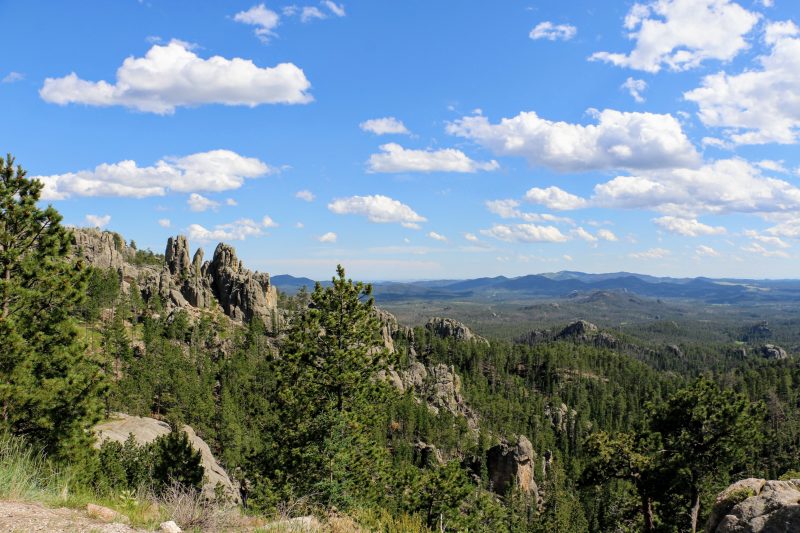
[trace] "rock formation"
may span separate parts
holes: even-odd
[[[453,338],[459,341],[474,341],[489,345],[488,340],[474,333],[464,324],[453,319],[440,317],[433,317],[425,324],[425,328],[441,338]]]
[[[598,332],[598,327],[594,324],[584,320],[579,320],[569,324],[565,327],[556,335],[556,339],[571,339],[578,340],[583,342],[591,340]]]
[[[123,290],[128,290],[130,282],[135,280],[147,299],[158,293],[163,300],[168,313],[177,308],[205,309],[219,305],[225,314],[235,321],[240,321],[260,318],[270,329],[277,316],[277,289],[271,284],[269,274],[250,271],[243,267],[233,247],[222,243],[217,246],[212,260],[204,262],[202,249],[198,249],[194,255],[190,257],[189,244],[185,236],[169,237],[164,255],[164,263],[160,270],[154,265],[134,265],[135,250],[125,245],[125,241],[117,234],[89,229],[75,229],[74,233],[75,253],[90,265],[98,268],[118,270],[123,279]]]
[[[759,352],[761,356],[767,359],[783,360],[788,358],[787,352],[781,347],[776,345],[770,344],[765,344],[760,348]]]
[[[116,412],[111,419],[95,426],[94,431],[98,438],[94,446],[99,447],[104,440],[109,440],[124,443],[132,433],[138,444],[143,445],[151,442],[160,436],[168,434],[171,430],[169,425],[164,422],[152,418],[133,416]],[[218,484],[222,487],[223,494],[236,503],[240,503],[240,497],[238,491],[224,469],[218,464],[209,447],[195,432],[191,427],[186,425],[181,429],[186,432],[193,448],[201,453],[202,462],[205,472],[204,484],[202,490],[204,496],[212,500],[215,496],[215,490]]]
[[[717,496],[714,507],[705,528],[706,533],[720,533],[793,532],[800,531],[800,480],[779,481],[750,478],[734,483]]]
[[[529,440],[520,434],[515,445],[505,441],[490,448],[486,454],[487,468],[491,490],[496,493],[503,494],[510,490],[515,482],[518,490],[535,498],[537,504],[541,504],[538,487],[534,478],[534,463],[536,455]]]

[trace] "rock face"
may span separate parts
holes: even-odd
[[[766,344],[760,348],[759,352],[761,356],[767,359],[783,360],[788,358],[787,352],[781,347],[776,345],[770,344]]]
[[[779,481],[751,478],[736,482],[719,494],[705,529],[706,533],[786,533],[800,531],[800,480]]]
[[[556,336],[557,339],[574,339],[582,341],[589,341],[598,331],[598,327],[594,324],[584,320],[579,320],[569,324],[560,331]]]
[[[94,446],[99,446],[105,440],[109,440],[124,443],[131,434],[140,445],[150,443],[160,436],[168,434],[171,430],[169,425],[164,422],[152,418],[133,416],[116,412],[111,420],[96,425],[93,429],[98,438]],[[202,490],[205,497],[212,500],[215,496],[215,489],[219,483],[222,488],[223,494],[236,503],[240,503],[239,493],[225,470],[218,464],[209,447],[195,432],[190,426],[183,426],[182,430],[187,433],[192,447],[200,452],[205,473],[204,485]]]
[[[536,455],[529,440],[524,436],[518,436],[517,442],[513,445],[505,441],[489,449],[486,454],[487,468],[491,490],[499,494],[504,494],[511,489],[515,481],[518,489],[524,493],[532,496],[539,502],[539,491],[535,481],[533,468]]]
[[[118,234],[89,229],[77,229],[73,231],[77,255],[93,267],[118,270],[123,280],[123,290],[128,290],[130,282],[135,280],[147,299],[158,293],[163,300],[168,313],[177,308],[188,309],[205,309],[219,305],[227,316],[237,321],[259,318],[270,328],[277,317],[277,289],[271,284],[269,274],[250,271],[243,267],[233,247],[222,243],[217,246],[212,260],[204,262],[202,249],[198,249],[192,257],[186,237],[181,235],[168,239],[164,255],[164,263],[160,270],[154,265],[134,265],[135,250],[125,245],[125,241]]]
[[[433,317],[425,324],[425,328],[441,338],[453,338],[459,341],[476,341],[487,345],[490,343],[484,338],[475,334],[464,324],[453,319],[440,317]]]

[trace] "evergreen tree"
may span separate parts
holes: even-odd
[[[202,487],[204,472],[201,453],[192,447],[186,432],[172,428],[171,432],[156,439],[153,443],[153,458],[152,479],[155,484],[163,488],[175,483],[179,484],[186,488],[198,490]]]
[[[37,205],[43,186],[42,182],[27,179],[25,171],[9,155],[5,161],[0,160],[0,427],[15,434],[24,436],[50,454],[60,457],[75,456],[88,450],[89,428],[100,417],[105,380],[97,362],[89,359],[77,337],[77,331],[70,315],[76,312],[84,296],[86,274],[81,265],[68,260],[72,236],[60,223],[61,217],[54,208],[39,209]]]

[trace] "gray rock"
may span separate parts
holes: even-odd
[[[168,238],[165,254],[165,261],[171,275],[182,277],[188,276],[190,264],[188,243],[186,237],[182,235]]]
[[[770,344],[766,344],[761,347],[759,351],[760,355],[766,359],[782,360],[788,358],[787,352],[781,347],[776,345]]]
[[[779,481],[751,478],[736,482],[718,495],[705,529],[706,533],[787,533],[800,531],[800,480]]]
[[[160,436],[168,434],[171,430],[170,426],[166,423],[152,418],[133,416],[121,413],[115,413],[110,420],[97,425],[92,429],[97,436],[95,446],[99,447],[104,440],[109,440],[124,443],[131,434],[139,445],[150,443]],[[193,448],[200,451],[205,472],[205,476],[202,491],[204,496],[210,500],[214,498],[217,485],[221,486],[223,494],[233,502],[240,503],[239,493],[227,473],[217,462],[207,444],[195,432],[192,427],[184,425],[182,429],[186,433]]]
[[[486,456],[489,479],[491,490],[499,494],[505,494],[516,481],[516,486],[525,494],[532,496],[538,504],[542,504],[534,475],[533,465],[536,455],[529,440],[521,434],[514,445],[504,441],[488,450]]]
[[[472,332],[467,326],[460,322],[450,318],[438,317],[433,317],[425,324],[425,328],[441,338],[452,338],[459,341],[476,341],[488,345],[488,340]]]
[[[565,327],[556,335],[556,339],[573,339],[581,341],[587,341],[592,339],[598,332],[598,327],[594,324],[584,320],[579,320],[569,324]]]

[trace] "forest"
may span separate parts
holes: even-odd
[[[273,318],[232,320],[219,305],[184,309],[115,270],[90,266],[77,255],[74,231],[64,226],[56,209],[39,207],[42,184],[29,178],[10,156],[0,165],[0,455],[7,468],[21,448],[43,458],[40,467],[59,474],[69,490],[111,503],[176,489],[199,493],[205,476],[199,455],[179,428],[187,424],[203,439],[237,486],[236,499],[219,492],[202,505],[233,506],[244,516],[316,515],[323,524],[333,515],[344,515],[366,531],[648,531],[671,532],[704,530],[721,491],[741,478],[797,479],[800,425],[800,368],[792,356],[771,358],[754,355],[764,340],[754,337],[741,345],[716,338],[675,347],[663,331],[648,338],[646,329],[622,334],[583,327],[554,334],[467,336],[437,327],[402,325],[375,304],[371,286],[349,278],[341,265],[332,274],[331,283],[294,294],[279,293]],[[91,428],[118,412],[167,422],[174,430],[150,443],[97,441]],[[136,250],[130,264],[161,267],[167,259],[159,253]],[[0,474],[0,497],[7,497],[11,482]],[[118,236],[120,250],[131,246]]]

